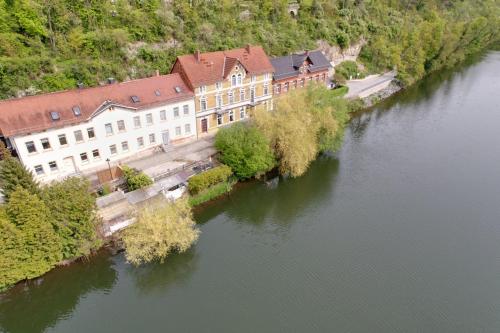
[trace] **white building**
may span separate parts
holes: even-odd
[[[9,100],[0,102],[0,133],[17,153],[22,163],[31,170],[38,180],[45,182],[60,179],[76,173],[91,173],[108,167],[107,158],[113,165],[122,160],[140,156],[155,147],[183,142],[196,138],[196,123],[193,93],[188,88],[177,73],[97,87],[73,90]]]

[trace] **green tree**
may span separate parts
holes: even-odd
[[[149,176],[142,172],[138,172],[138,171],[127,166],[123,166],[122,169],[124,176],[126,182],[129,190],[132,191],[152,185],[153,183],[152,179]]]
[[[173,203],[159,200],[144,207],[138,212],[136,223],[123,231],[122,236],[126,251],[125,255],[128,261],[135,265],[139,265],[145,263],[153,261],[159,261],[163,262],[167,256],[173,252],[183,253],[187,250],[197,241],[200,232],[196,227],[192,217],[191,208],[186,199],[180,199]]]
[[[7,252],[8,256],[0,261],[2,265],[0,269],[3,278],[8,280],[2,281],[4,286],[14,283],[16,279],[28,279],[36,277],[43,274],[53,268],[62,258],[61,250],[62,250],[61,242],[53,227],[51,215],[48,209],[38,196],[30,193],[25,189],[18,186],[15,191],[11,193],[10,199],[5,209],[5,215],[10,222],[6,222],[4,217],[2,220],[2,227],[7,233],[6,244],[1,245],[7,248]],[[12,270],[15,265],[16,269]]]
[[[11,156],[10,152],[6,149],[4,144],[0,141],[0,155],[4,158],[0,163],[0,187],[5,197],[6,201],[9,201],[11,194],[19,186],[26,190],[32,194],[39,194],[39,187],[32,174],[27,168],[23,166],[19,160]]]
[[[263,174],[273,168],[275,164],[275,159],[270,148],[270,144],[266,137],[256,128],[252,126],[248,126],[245,124],[239,123],[229,127],[221,129],[217,134],[215,140],[215,146],[221,153],[220,161],[231,168],[236,176],[241,179],[246,179]]]
[[[30,258],[29,253],[23,243],[23,234],[9,219],[6,214],[5,209],[1,208],[0,213],[0,291],[13,284],[25,278],[26,278],[25,269],[25,262]]]
[[[87,255],[100,244],[96,229],[98,220],[96,213],[95,197],[89,191],[89,182],[83,178],[77,177],[71,177],[60,182],[56,182],[44,187],[41,194],[42,199],[48,208],[53,219],[54,227],[62,242],[62,251],[64,259],[68,259]]]

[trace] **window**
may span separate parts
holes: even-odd
[[[116,155],[117,153],[117,149],[116,145],[112,144],[114,145],[110,145],[109,147],[111,156],[112,155]]]
[[[264,76],[264,80],[269,80],[270,78],[270,74],[269,73],[265,73]]]
[[[36,165],[34,168],[36,174],[39,175],[43,175],[45,172],[42,165]]]
[[[269,88],[267,82],[264,86],[263,91],[264,95],[268,95],[269,91]]]
[[[85,164],[89,162],[88,157],[86,152],[82,153],[81,152],[80,157],[83,165],[84,164]]]
[[[161,110],[160,113],[160,120],[162,121],[166,121],[166,112],[165,110]]]
[[[216,98],[216,105],[217,107],[221,107],[223,104],[223,100],[221,95],[217,95]]]
[[[240,101],[244,101],[245,99],[245,89],[243,88],[241,89],[240,90]]]
[[[185,124],[185,132],[186,134],[190,134],[191,132],[191,128],[190,124]]]
[[[149,142],[150,144],[154,144],[156,142],[155,138],[155,134],[153,133],[151,134],[149,134]]]
[[[117,123],[118,131],[121,132],[125,131],[126,129],[124,120],[121,120],[117,121]]]
[[[175,129],[175,135],[177,136],[181,135],[181,127],[179,126],[178,125]]]
[[[228,93],[228,103],[230,104],[234,103],[234,98],[233,93],[234,92],[230,91]]]
[[[125,141],[121,143],[122,150],[123,152],[127,152],[129,149],[128,141]]]
[[[222,125],[223,123],[222,115],[221,114],[217,114],[217,125]]]
[[[251,82],[255,82],[256,81],[256,77],[257,76],[253,75],[251,77]]]
[[[287,81],[284,85],[284,92],[287,92],[289,87],[289,83]]]
[[[112,135],[113,133],[113,131],[112,124],[110,123],[106,124],[105,123],[105,127],[106,135]]]
[[[201,97],[200,103],[200,107],[201,111],[206,111],[207,107],[206,99],[203,97],[202,99]]]
[[[222,83],[223,82],[217,82],[216,84],[216,88],[217,90],[221,90],[223,86]]]
[[[293,85],[294,88],[297,88],[297,80],[294,80]]]
[[[98,149],[96,149],[92,151],[92,155],[94,159],[100,159],[100,154]]]
[[[204,85],[200,86],[199,89],[200,93],[205,93],[206,91],[206,86]]]
[[[67,141],[66,136],[65,134],[61,134],[59,135],[58,136],[59,142],[61,146],[64,146],[68,144]]]
[[[137,144],[139,148],[145,147],[144,146],[144,141],[143,137],[138,137],[137,140]]]
[[[135,128],[139,128],[141,127],[141,123],[140,118],[139,116],[136,116],[133,118],[134,122],[134,126]]]
[[[140,102],[140,98],[137,96],[131,96],[131,99],[133,103],[138,103]]]
[[[245,109],[244,107],[240,107],[240,119],[244,119],[245,117]]]
[[[234,112],[231,110],[229,113],[229,121],[232,122],[234,121]]]
[[[53,172],[57,171],[58,169],[57,163],[55,161],[51,161],[50,163],[49,161],[49,169]]]
[[[179,107],[175,107],[173,108],[174,118],[178,118],[179,116]]]
[[[300,82],[300,87],[304,87],[305,81],[305,79],[301,79]]]
[[[232,86],[236,86],[237,82],[237,80],[236,75],[232,75],[231,80],[231,84]]]
[[[54,112],[50,112],[50,116],[53,121],[56,121],[60,120],[60,116],[59,112],[52,111]]]
[[[280,94],[281,92],[281,84],[277,84],[275,90],[276,90],[276,94]]]
[[[88,136],[89,139],[93,139],[95,138],[95,134],[94,129],[93,127],[89,127],[91,128],[87,128],[87,132]]]
[[[74,131],[75,142],[76,141],[78,143],[83,142],[83,135],[81,130],[76,130],[78,131]]]
[[[42,146],[44,150],[47,150],[51,148],[50,143],[48,138],[42,138],[41,141]]]
[[[153,123],[153,117],[151,113],[147,113],[149,114],[146,114],[146,121],[147,125],[152,125]]]
[[[33,141],[29,141],[25,143],[26,147],[27,147],[28,153],[35,153],[36,151],[36,149],[35,145]]]
[[[242,84],[242,74],[238,74],[237,77],[237,84],[240,85]]]
[[[77,117],[81,115],[81,110],[79,106],[74,106],[72,109],[73,112],[76,117],[77,115]]]
[[[184,116],[188,116],[189,114],[189,105],[183,105],[183,112]]]
[[[255,89],[253,86],[250,91],[250,102],[253,103],[255,102]]]

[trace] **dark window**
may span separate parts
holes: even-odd
[[[140,100],[139,97],[134,95],[135,96],[131,96],[131,99],[133,103],[137,103],[141,101]]]
[[[66,136],[65,134],[62,134],[58,136],[59,140],[61,146],[67,145],[67,141]]]
[[[41,143],[44,150],[47,150],[51,148],[50,143],[48,138],[43,138],[42,140],[41,138]]]
[[[29,141],[25,143],[28,151],[28,153],[35,153],[37,151],[36,148],[36,147],[33,141]]]

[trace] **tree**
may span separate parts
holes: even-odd
[[[95,198],[89,191],[89,182],[82,178],[76,177],[72,177],[59,182],[54,183],[42,189],[41,197],[50,211],[56,231],[62,242],[62,251],[64,259],[73,258],[91,254],[89,253],[100,244],[96,230],[96,225],[98,221],[96,213]]]
[[[269,145],[269,140],[255,127],[240,123],[221,129],[217,134],[215,140],[215,146],[221,153],[220,161],[229,166],[237,177],[241,179],[247,179],[264,173],[270,170],[275,164],[275,159]]]
[[[133,191],[153,184],[153,182],[151,178],[147,175],[142,172],[138,172],[138,171],[127,166],[123,166],[122,169],[129,191]]]
[[[11,156],[9,151],[1,141],[0,143],[0,153],[3,157],[3,159],[0,163],[0,188],[5,196],[5,200],[8,202],[12,192],[19,186],[26,190],[32,194],[39,194],[39,187],[32,174],[27,168],[23,166],[19,160]]]
[[[0,291],[13,284],[25,278],[24,267],[25,260],[29,260],[29,253],[26,249],[23,243],[23,236],[21,232],[9,219],[6,214],[5,209],[0,209],[0,287]]]
[[[5,258],[1,261],[2,265],[0,271],[4,272],[3,276],[9,276],[13,279],[28,279],[36,277],[48,271],[52,268],[62,259],[61,250],[61,242],[53,227],[50,213],[48,209],[38,196],[30,193],[19,186],[11,194],[10,198],[5,210],[5,215],[10,222],[6,222],[3,218],[2,229],[8,231],[7,242],[1,246],[7,247],[8,258]],[[16,270],[12,274],[11,268],[16,266]],[[9,280],[9,284],[13,283],[18,281]]]
[[[125,247],[127,260],[133,264],[138,265],[157,260],[163,262],[168,255],[173,252],[177,252],[181,253],[187,250],[197,241],[200,231],[195,227],[195,223],[192,218],[192,214],[191,209],[186,199],[182,199],[172,203],[159,200],[149,204],[141,209],[138,213],[136,223],[123,231],[123,240]]]

